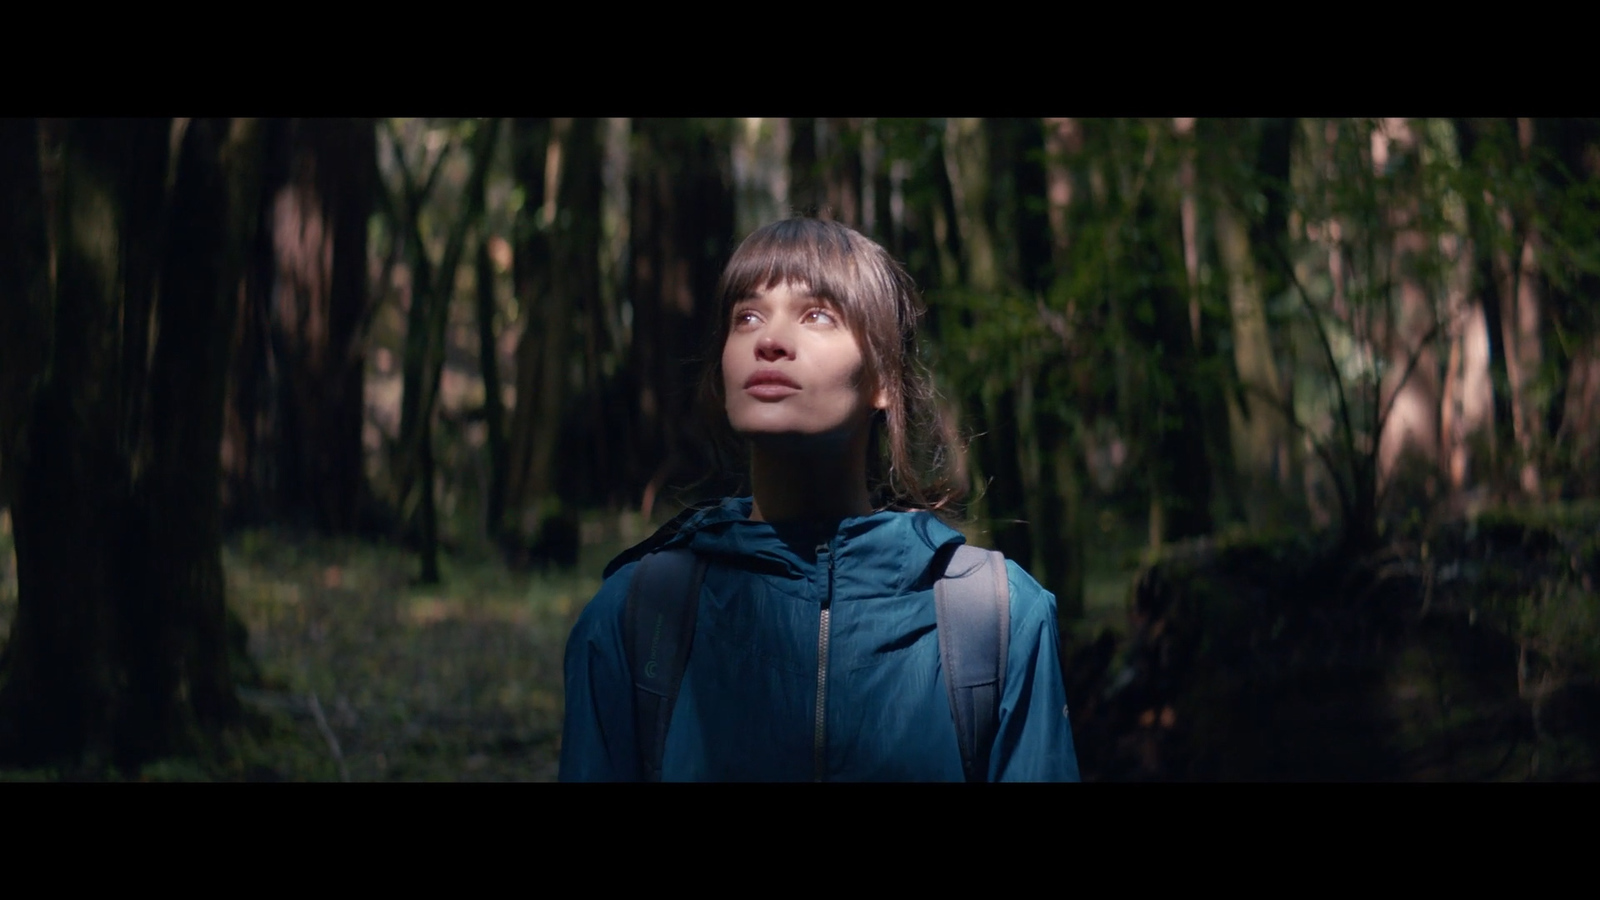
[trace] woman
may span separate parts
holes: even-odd
[[[964,537],[938,518],[959,496],[958,449],[940,419],[930,378],[917,359],[915,324],[921,309],[911,278],[879,245],[838,223],[796,217],[758,229],[737,248],[718,286],[721,356],[707,371],[700,398],[716,426],[743,441],[752,495],[691,511],[609,564],[602,589],[581,615],[569,639],[565,661],[566,707],[560,774],[561,781],[731,780],[1078,780],[1058,657],[1054,598],[1012,562],[992,585],[1010,624],[997,628],[1002,674],[993,712],[960,741],[960,703],[944,677],[956,632],[935,608],[936,585]],[[638,674],[656,675],[660,624],[630,656],[629,616],[643,595],[662,607],[686,582],[694,598],[683,643],[689,651],[674,698],[669,689],[653,745]],[[702,567],[696,579],[653,576],[631,584],[646,556],[692,558]]]

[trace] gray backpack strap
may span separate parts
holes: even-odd
[[[648,554],[641,559],[629,585],[624,622],[624,645],[634,683],[635,731],[643,781],[660,781],[668,725],[686,667],[694,632],[701,585],[704,579],[705,563],[689,549],[679,548]]]
[[[945,572],[934,585],[939,647],[966,780],[977,783],[987,780],[990,750],[997,734],[1000,701],[1003,694],[1009,635],[1009,588],[1003,554],[966,545],[956,546]]]

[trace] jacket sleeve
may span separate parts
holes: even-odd
[[[636,781],[640,779],[633,720],[633,684],[624,649],[622,626],[628,588],[636,562],[615,572],[580,614],[567,642],[564,660],[565,707],[558,780],[563,782]]]
[[[989,780],[993,782],[1079,781],[1079,773],[1068,715],[1059,650],[1055,598],[1012,561],[1006,561],[1011,599],[1011,632],[997,740],[991,751]]]

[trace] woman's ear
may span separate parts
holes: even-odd
[[[874,393],[873,404],[876,409],[882,411],[886,411],[889,405],[889,394],[887,389],[880,388]]]

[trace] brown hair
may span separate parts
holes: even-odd
[[[875,417],[868,455],[869,488],[879,509],[928,510],[953,518],[966,491],[963,447],[940,403],[934,381],[919,352],[915,325],[925,310],[911,277],[880,245],[843,224],[798,216],[761,227],[742,240],[723,272],[717,288],[717,328],[699,389],[699,412],[719,465],[733,465],[740,442],[727,421],[720,353],[730,333],[732,305],[784,282],[835,303],[861,343],[868,370],[888,392],[889,406]]]

